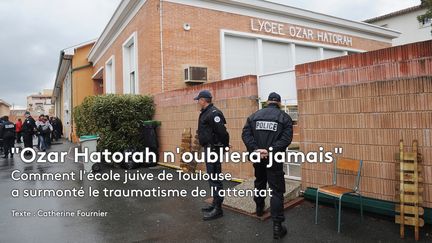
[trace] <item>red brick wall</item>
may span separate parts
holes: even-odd
[[[119,35],[112,44],[97,62],[94,63],[93,72],[94,74],[100,68],[105,66],[106,61],[108,61],[113,54],[115,58],[115,83],[116,93],[123,94],[123,72],[122,45],[135,31],[137,32],[138,64],[139,94],[153,94],[161,92],[161,65],[160,42],[159,1],[153,0],[148,0]],[[106,80],[104,70],[104,83]],[[105,82],[103,87],[106,87]]]
[[[322,145],[328,150],[335,147],[342,147],[344,152],[342,156],[364,160],[360,190],[367,196],[387,200],[394,200],[396,183],[395,168],[396,162],[393,155],[398,152],[399,139],[403,139],[407,145],[411,145],[413,139],[417,139],[424,159],[423,165],[424,190],[423,197],[425,201],[424,206],[432,208],[432,41],[427,41],[327,60],[297,66],[296,71],[298,92],[301,151],[312,151]],[[315,187],[326,184],[331,184],[332,172],[332,165],[304,163],[302,167],[302,177],[303,187]],[[343,187],[353,184],[354,177],[342,174],[339,179]]]
[[[158,130],[159,142],[161,147],[161,151],[168,151],[175,152],[175,149],[181,145],[181,134],[185,128],[191,128],[193,135],[197,129],[198,119],[200,109],[193,99],[198,94],[200,90],[206,89],[211,91],[215,106],[219,108],[224,114],[227,121],[227,128],[230,135],[230,142],[233,151],[244,151],[246,150],[241,139],[241,131],[246,121],[247,117],[258,109],[257,94],[256,76],[246,76],[243,77],[200,85],[162,93],[155,96],[156,110],[155,119],[162,122],[161,128]],[[223,163],[223,172],[230,172],[235,178],[248,178],[253,176],[253,168],[251,163],[236,164],[232,163]],[[176,158],[176,165],[179,165],[179,158]]]
[[[252,31],[250,27],[251,16],[247,16],[207,9],[194,7],[175,3],[164,2],[163,7],[164,11],[163,30],[164,61],[165,65],[165,90],[171,90],[185,87],[187,85],[182,81],[183,77],[183,69],[188,65],[208,66],[208,75],[209,81],[216,81],[221,79],[220,34],[221,29],[237,31],[245,33],[257,34],[257,32]],[[353,48],[365,50],[374,50],[389,47],[390,43],[381,42],[353,36]],[[183,26],[184,23],[188,23],[192,26],[190,31],[184,31]],[[279,36],[271,34],[266,34],[275,37],[291,39],[297,39],[287,36]]]
[[[207,9],[169,2],[163,2],[163,46],[164,68],[164,90],[168,91],[186,87],[183,78],[183,69],[189,65],[208,66],[208,82],[214,82],[221,79],[220,36],[220,30],[223,29],[257,34],[250,29],[250,21],[251,17],[247,16]],[[108,48],[101,58],[94,63],[93,74],[102,67],[113,54],[115,58],[115,71],[116,93],[123,93],[122,45],[136,30],[138,42],[138,62],[139,90],[140,94],[156,94],[162,92],[160,25],[160,8],[158,0],[148,0],[124,29]],[[353,40],[353,48],[364,50],[373,50],[388,47],[389,43],[352,36]],[[184,23],[191,23],[191,30],[186,32],[183,28]]]

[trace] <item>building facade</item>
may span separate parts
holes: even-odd
[[[103,77],[105,93],[120,93],[155,94],[186,87],[203,82],[210,82],[247,75],[270,75],[276,73],[285,73],[286,78],[290,79],[289,84],[283,83],[287,88],[295,87],[293,75],[294,66],[298,64],[360,52],[378,49],[391,46],[392,39],[398,36],[397,32],[363,23],[342,19],[291,7],[258,0],[250,1],[235,0],[231,1],[172,0],[166,1],[153,0],[129,1],[125,0],[121,2],[113,17],[89,54],[89,61],[94,64],[95,75]],[[295,94],[287,92],[285,98],[295,101]],[[195,76],[188,79],[187,75],[190,71]]]
[[[52,97],[55,104],[55,115],[61,119],[63,124],[63,133],[66,138],[75,142],[77,141],[75,134],[73,119],[73,109],[80,104],[81,104],[85,97],[100,94],[101,83],[93,77],[93,69],[91,64],[87,60],[87,55],[96,41],[90,41],[66,49],[61,51],[55,83]]]
[[[255,88],[246,92],[251,97],[242,97],[242,103],[251,105],[255,111],[273,90],[279,92],[283,100],[284,109],[296,119],[297,101],[297,93],[295,73],[295,66],[299,64],[390,47],[393,39],[399,36],[400,32],[370,24],[343,19],[288,6],[259,0],[217,0],[213,1],[197,0],[143,0],[137,1],[123,0],[88,55],[88,61],[93,64],[93,79],[103,83],[103,93],[155,95],[157,119],[163,120],[160,135],[161,151],[173,151],[180,138],[182,129],[189,128],[196,129],[195,114],[198,110],[192,111],[193,101],[182,101],[176,104],[170,102],[176,98],[170,96],[180,89],[182,97],[201,87],[211,87],[216,101],[221,97],[232,97],[216,104],[233,113],[228,115],[228,128],[232,136],[233,150],[244,150],[240,135],[244,121],[249,114],[234,111],[239,102],[233,100],[237,86],[229,90],[220,91],[217,87],[225,86],[221,80],[229,80],[238,85],[244,85],[240,76],[256,75]],[[180,110],[181,114],[173,118],[163,112],[169,110]],[[249,172],[237,171],[233,175],[244,178],[250,175],[250,168],[246,168]],[[294,178],[300,179],[300,170],[296,167],[297,174]],[[215,81],[219,84],[207,86]],[[190,103],[192,106],[177,105]],[[295,133],[295,141],[300,136]],[[176,118],[175,124],[169,121]],[[228,170],[240,170],[234,167]],[[193,116],[185,117],[185,113]]]
[[[36,117],[43,114],[44,115],[54,116],[54,104],[52,101],[52,94],[53,90],[51,89],[44,89],[43,91],[38,93],[39,94],[34,94],[27,97],[27,109],[32,115]]]
[[[1,99],[0,100],[0,117],[7,116],[11,115],[10,114],[10,109],[11,105],[5,101]]]
[[[432,24],[432,20],[427,18],[424,22],[419,22],[417,18],[418,16],[426,13],[427,7],[423,5],[416,6],[405,9],[374,18],[365,20],[365,22],[387,28],[390,28],[401,32],[401,35],[393,40],[393,44],[394,46],[423,41],[432,39]]]
[[[15,123],[19,120],[20,118],[23,122],[25,118],[25,113],[27,110],[26,108],[22,107],[14,107],[14,108],[10,110],[10,115],[9,120]]]

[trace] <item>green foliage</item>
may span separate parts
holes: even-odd
[[[112,152],[121,151],[131,148],[142,150],[144,149],[140,136],[140,129],[145,121],[151,119],[155,111],[154,103],[152,97],[136,95],[115,95],[111,94],[102,96],[92,96],[85,98],[82,104],[74,109],[74,119],[76,126],[78,136],[96,134],[100,136],[100,140],[98,144],[98,149],[101,150],[107,149]]]
[[[424,14],[418,16],[417,18],[420,23],[423,23],[427,21],[425,20],[432,19],[432,0],[422,0],[421,3],[421,4],[427,8],[427,12]],[[432,31],[431,32],[432,34]]]

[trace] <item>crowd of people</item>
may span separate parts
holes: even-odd
[[[25,120],[23,121],[19,118],[15,124],[11,121],[10,121],[8,116],[4,116],[0,118],[0,150],[3,154],[3,158],[14,157],[10,149],[15,146],[15,142],[18,144],[24,143],[24,148],[33,147],[33,138],[37,136],[37,149],[40,151],[46,151],[51,145],[51,141],[56,141],[62,137],[63,133],[63,126],[61,120],[57,117],[50,117],[47,115],[40,115],[37,121],[31,116],[30,112],[25,112]]]

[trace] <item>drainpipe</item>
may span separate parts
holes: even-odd
[[[60,71],[61,64],[64,59],[65,59],[64,56],[65,54],[63,49],[61,52],[60,50],[59,63],[56,74],[55,82],[54,86],[54,90],[53,95],[56,99],[57,101],[57,96],[59,95],[56,95],[57,90],[58,90],[60,89],[56,87],[59,85],[57,81],[58,81],[58,78]]]
[[[160,18],[160,46],[161,64],[161,92],[163,93],[165,88],[164,87],[164,63],[163,44],[163,0],[160,0],[159,6]]]
[[[59,65],[57,71],[56,81],[57,81],[60,70],[61,64],[64,61],[70,61],[72,66],[72,58],[70,57],[65,57],[65,53],[63,49],[60,53],[60,60]],[[70,100],[72,106],[72,98],[73,100],[72,93],[72,82],[71,84],[71,93],[70,97],[71,101]],[[73,119],[71,116],[71,130],[73,129],[72,125],[72,121]],[[71,108],[70,113],[72,116],[72,110]],[[56,103],[58,103],[57,101],[58,97],[56,97]],[[64,80],[62,80],[58,82],[64,82]],[[71,76],[71,83],[72,81],[72,74]],[[60,107],[63,104],[59,104]],[[59,93],[58,96],[62,95]],[[60,92],[60,88],[58,88],[59,91]],[[61,102],[61,101],[62,100],[58,101]]]
[[[70,140],[73,142],[75,142],[73,138],[74,138],[73,136],[74,132],[74,128],[73,123],[74,125],[73,110],[74,108],[73,103],[74,97],[73,99],[74,94],[73,90],[74,90],[73,86],[74,86],[72,62],[72,60],[71,61],[70,81],[70,116],[70,132],[69,137],[70,135]]]

